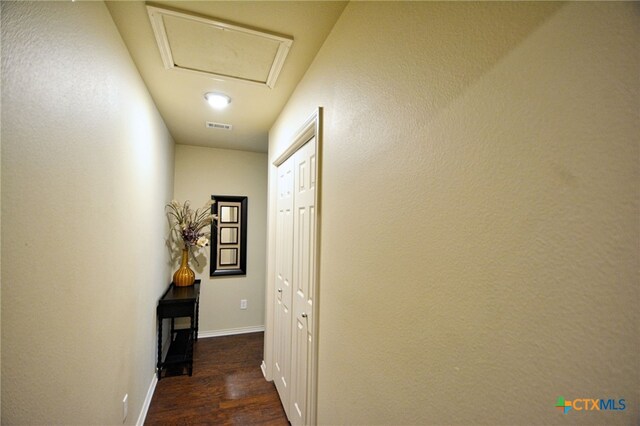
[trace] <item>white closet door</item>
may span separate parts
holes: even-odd
[[[316,183],[316,142],[314,137],[294,153],[294,163],[293,210],[294,214],[293,247],[293,280],[292,284],[293,310],[293,321],[291,353],[290,400],[289,418],[293,426],[307,423],[308,394],[308,385],[310,365],[311,346],[314,338],[313,333],[313,306],[315,279],[316,214],[315,205]]]
[[[290,385],[291,364],[290,359],[291,353],[292,301],[293,247],[293,232],[294,228],[293,217],[293,192],[294,180],[293,171],[294,157],[291,157],[278,167],[276,237],[276,267],[274,327],[274,381],[287,415],[289,417]]]
[[[277,172],[277,197],[275,269],[276,273],[274,305],[273,356],[274,381],[289,420],[293,426],[309,423],[310,392],[313,346],[315,342],[313,308],[316,280],[316,197],[317,175],[316,138],[312,137],[279,166]]]

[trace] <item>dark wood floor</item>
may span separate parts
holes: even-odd
[[[193,376],[180,376],[163,378],[158,382],[144,425],[178,425],[213,424],[242,425],[256,424],[267,425],[289,425],[274,385],[264,379],[260,367],[263,350],[263,332],[238,335],[201,339],[195,343]]]

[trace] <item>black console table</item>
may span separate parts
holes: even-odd
[[[159,300],[157,308],[158,326],[158,350],[157,373],[158,381],[163,377],[162,372],[166,372],[164,376],[184,374],[185,367],[190,377],[193,371],[193,345],[198,335],[198,326],[200,279],[196,279],[193,286],[183,287],[177,287],[172,283],[168,289]],[[163,361],[162,356],[163,323],[164,319],[171,319],[170,344],[167,354]],[[175,318],[190,317],[190,327],[178,329],[175,328]]]

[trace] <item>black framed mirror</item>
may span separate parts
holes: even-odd
[[[212,224],[211,237],[210,276],[246,275],[247,209],[248,197],[240,196],[212,195],[212,199],[216,201],[212,206],[212,214],[217,215],[218,220]]]

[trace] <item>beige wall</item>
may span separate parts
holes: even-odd
[[[267,158],[267,154],[181,145],[176,145],[174,199],[183,202],[188,199],[196,208],[202,205],[214,195],[235,195],[248,197],[247,276],[209,277],[210,248],[201,249],[198,254],[199,266],[191,262],[190,266],[196,271],[196,277],[202,279],[200,305],[199,332],[206,334],[218,334],[255,330],[264,326],[264,295],[265,287]],[[247,299],[247,310],[240,310],[240,299]],[[174,253],[175,260],[174,269],[178,266],[177,253]]]
[[[638,420],[640,347],[639,286],[639,112],[640,30],[637,3],[371,3],[351,2],[270,133],[269,160],[280,155],[297,128],[318,105],[325,106],[320,301],[318,420],[320,424],[637,424]],[[626,398],[625,412],[573,412],[563,416],[553,407],[557,398]],[[274,168],[270,167],[270,193],[274,195]]]
[[[164,206],[171,198],[173,182],[173,142],[133,64],[103,2],[2,2],[2,424],[122,424],[122,398],[129,394],[129,414],[126,424],[135,423],[153,376],[156,358],[156,303],[170,279],[170,263],[164,244],[166,221]]]
[[[2,257],[1,252],[2,243],[1,245],[2,237],[0,231],[0,366],[2,365],[1,358],[2,351],[1,348],[2,337],[1,329],[2,331],[1,322],[2,324],[1,317],[2,319],[1,310],[2,276],[1,271]],[[1,132],[0,130],[0,230],[1,228],[1,213],[2,209],[1,207],[2,203],[1,190],[2,185],[1,184],[2,179],[1,178],[2,174],[1,172],[2,168],[1,153],[2,152],[1,145],[2,141]],[[2,406],[0,402],[0,423],[2,418]],[[0,59],[2,56],[2,42],[0,42]],[[0,8],[0,22],[2,18],[2,8]],[[1,379],[0,381],[0,396],[2,393]],[[1,117],[2,104],[0,101],[0,117]],[[4,70],[0,69],[0,81],[2,74]],[[2,121],[0,118],[0,126]],[[0,92],[1,94],[1,87]]]
[[[1,348],[2,337],[1,329],[2,331],[1,322],[2,324],[1,317],[2,319],[1,310],[2,276],[1,271],[2,257],[1,252],[2,243],[1,245],[2,237],[0,231],[0,366],[2,365],[1,358],[2,351]],[[1,177],[2,173],[1,172],[2,168],[1,153],[2,152],[1,145],[2,139],[0,130],[0,230],[1,228],[1,210],[2,212],[1,203],[2,198],[1,195],[1,181],[2,181]],[[0,423],[2,418],[2,406],[0,402]],[[2,56],[2,42],[0,42],[0,59]],[[0,8],[0,22],[2,18],[2,8]],[[2,393],[1,379],[0,381],[0,396]],[[0,117],[1,117],[2,104],[0,101]],[[0,81],[3,72],[0,68]],[[0,126],[2,121],[0,118]],[[1,88],[0,91],[1,94]]]

